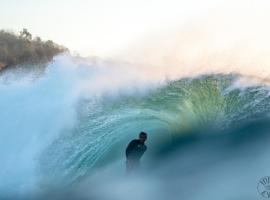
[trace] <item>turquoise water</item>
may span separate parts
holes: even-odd
[[[145,80],[137,79],[137,75],[126,78],[116,84],[111,83],[119,72],[114,69],[112,73],[108,73],[94,65],[77,65],[63,58],[51,65],[45,74],[37,78],[25,78],[11,82],[2,81],[0,87],[2,116],[0,124],[2,128],[1,141],[2,150],[0,154],[4,162],[3,170],[0,174],[0,190],[3,197],[20,198],[38,195],[46,193],[52,189],[75,188],[80,185],[80,194],[97,199],[122,199],[114,193],[110,196],[103,196],[102,181],[106,182],[103,192],[112,193],[111,189],[117,185],[123,189],[119,194],[126,192],[125,187],[131,186],[135,183],[147,188],[144,182],[153,186],[150,190],[143,190],[141,199],[147,199],[147,197],[179,199],[179,195],[172,197],[171,193],[176,191],[184,193],[186,199],[198,199],[198,194],[188,195],[186,187],[192,190],[190,181],[196,181],[196,176],[201,178],[195,185],[201,194],[201,199],[206,199],[214,195],[209,187],[218,187],[216,191],[224,192],[223,188],[219,183],[215,186],[213,179],[220,177],[227,184],[231,184],[239,173],[238,181],[247,188],[252,184],[257,185],[254,177],[258,178],[266,173],[265,160],[257,155],[262,155],[262,149],[254,147],[265,145],[268,129],[267,125],[270,108],[269,88],[262,83],[254,85],[244,86],[236,83],[243,78],[240,74],[207,74],[189,78],[181,78],[174,80]],[[150,134],[147,142],[148,150],[143,160],[142,175],[127,181],[123,178],[124,170],[124,151],[127,143],[143,130]],[[231,198],[238,197],[246,192],[248,197],[250,189],[240,189],[239,194],[232,187],[226,187]],[[95,183],[94,190],[81,189]],[[241,168],[247,168],[247,163],[251,163],[250,169],[242,173]],[[243,176],[252,175],[252,182],[248,182]],[[163,187],[165,183],[172,185],[172,187]],[[257,197],[255,185],[253,196]],[[211,167],[216,167],[213,171],[209,173]],[[158,177],[163,177],[163,185]],[[208,187],[205,182],[211,180]],[[225,194],[221,199],[228,199]],[[149,180],[143,180],[149,175]],[[78,198],[76,191],[74,199]],[[221,176],[217,171],[222,171]]]

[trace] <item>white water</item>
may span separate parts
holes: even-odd
[[[76,126],[77,120],[76,108],[78,101],[82,98],[91,98],[97,101],[104,95],[113,99],[119,95],[143,95],[151,88],[157,87],[161,82],[157,79],[150,79],[142,73],[137,70],[131,70],[125,66],[121,67],[113,66],[97,66],[90,64],[79,64],[75,62],[68,56],[61,56],[56,58],[54,62],[49,65],[44,75],[38,78],[35,77],[35,72],[31,75],[20,74],[21,77],[15,77],[11,74],[3,75],[0,79],[0,108],[1,112],[0,121],[0,134],[1,138],[0,143],[1,148],[0,153],[1,162],[0,183],[0,191],[1,195],[19,195],[26,194],[38,191],[39,187],[39,172],[37,166],[40,154],[55,138]]]

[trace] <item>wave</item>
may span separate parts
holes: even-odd
[[[235,157],[229,149],[235,149],[239,148],[248,154],[252,151],[246,146],[241,147],[242,141],[252,141],[257,133],[256,129],[244,129],[251,130],[252,135],[237,126],[248,127],[253,125],[267,132],[268,127],[264,128],[260,120],[268,120],[270,105],[269,89],[267,85],[262,83],[243,85],[241,81],[250,79],[240,74],[207,74],[191,77],[172,79],[168,80],[166,76],[162,77],[150,77],[149,73],[129,66],[105,65],[97,65],[85,63],[77,63],[66,57],[59,57],[48,68],[44,75],[34,80],[25,78],[7,83],[3,77],[0,86],[0,93],[2,97],[0,101],[1,117],[1,150],[0,156],[4,164],[3,170],[0,174],[1,181],[0,186],[1,195],[5,197],[19,197],[42,193],[53,188],[63,188],[82,184],[86,179],[91,186],[95,172],[108,174],[101,169],[117,162],[116,167],[111,167],[112,171],[119,175],[123,169],[123,153],[127,143],[142,130],[149,132],[148,151],[144,159],[146,172],[148,168],[155,169],[150,178],[156,183],[156,178],[165,173],[167,177],[172,177],[166,173],[170,165],[174,170],[174,175],[179,178],[187,176],[184,172],[193,166],[198,173],[204,177],[208,167],[196,161],[190,161],[189,158],[214,164],[223,163],[216,157],[225,154],[233,159],[238,167],[244,166],[241,162],[237,164]],[[95,193],[101,199],[105,199],[100,189],[91,192],[90,196]],[[104,187],[104,191],[110,190],[114,181],[110,180]],[[241,142],[227,144],[222,147],[223,142],[230,141],[228,137]],[[101,174],[97,186],[107,179]],[[160,164],[156,167],[157,162],[163,163],[164,158],[169,165]],[[202,158],[197,157],[199,152],[206,152]],[[184,141],[189,141],[190,146],[183,145]],[[212,151],[216,151],[215,155],[206,155]],[[165,182],[170,182],[175,179],[167,178]],[[139,182],[146,179],[140,176]],[[180,152],[181,148],[185,150],[185,154]],[[126,182],[121,179],[120,186]],[[182,166],[181,171],[175,169]],[[164,195],[172,191],[168,189]],[[116,195],[113,199],[121,199]],[[193,180],[193,175],[187,177]],[[182,161],[188,165],[181,165]],[[267,138],[265,133],[262,138]],[[249,156],[248,161],[253,161]],[[261,140],[256,144],[262,144]],[[256,145],[249,143],[252,147]],[[224,173],[229,172],[224,169]]]

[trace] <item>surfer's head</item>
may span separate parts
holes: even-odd
[[[139,138],[140,142],[144,143],[147,139],[147,134],[145,132],[141,132],[139,135]]]

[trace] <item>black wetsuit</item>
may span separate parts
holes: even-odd
[[[135,139],[131,141],[126,149],[126,155],[127,161],[132,160],[134,162],[138,162],[139,164],[139,161],[142,156],[146,150],[147,148],[147,146],[138,139]]]

